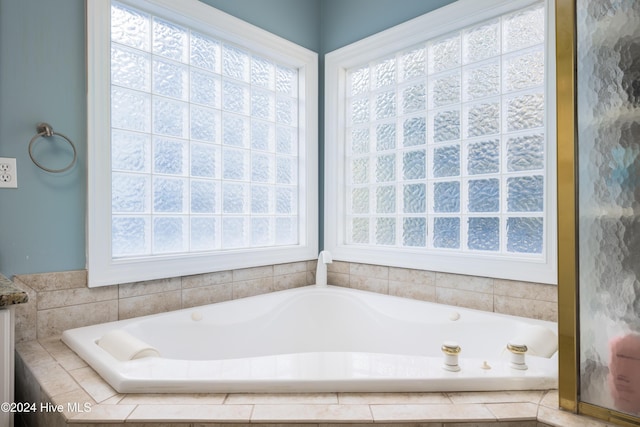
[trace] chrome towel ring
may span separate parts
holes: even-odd
[[[77,151],[75,146],[71,140],[66,136],[58,132],[54,132],[52,127],[47,123],[42,122],[37,124],[37,133],[31,140],[28,148],[29,156],[36,166],[45,171],[53,173],[61,173],[70,169],[75,163],[77,159]],[[41,137],[52,137],[54,136],[59,136],[68,142],[73,151],[73,159],[66,167],[59,169],[53,169],[45,167],[34,158],[32,150],[34,142]]]

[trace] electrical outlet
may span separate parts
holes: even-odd
[[[4,158],[0,157],[0,188],[17,188],[17,177],[16,158]]]

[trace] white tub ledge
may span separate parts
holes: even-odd
[[[386,427],[422,424],[426,427],[446,427],[468,422],[479,427],[498,427],[504,423],[505,427],[605,427],[606,423],[558,410],[558,395],[556,390],[436,393],[382,393],[234,394],[221,393],[205,394],[118,394],[57,337],[35,341],[24,342],[16,344],[17,384],[17,401],[35,403],[39,409],[41,404],[53,408],[63,405],[64,411],[18,413],[16,426],[41,427],[88,427],[96,423],[108,424],[112,427],[125,427],[134,423],[143,423],[147,427],[172,423],[172,427],[206,426],[231,423],[235,426],[266,427],[275,423],[291,423],[319,425],[348,424],[353,427],[361,427],[384,423]],[[85,408],[87,404],[91,411],[72,410]]]

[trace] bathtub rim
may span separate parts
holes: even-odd
[[[86,341],[96,342],[99,337],[116,326],[125,326],[130,324],[176,313],[189,313],[212,306],[234,304],[249,300],[256,301],[274,299],[285,293],[319,292],[335,292],[358,295],[368,298],[396,299],[404,303],[433,305],[463,313],[469,313],[550,326],[557,335],[556,323],[552,322],[425,301],[336,286],[318,288],[315,284],[260,295],[148,315],[66,330],[60,339],[77,354],[117,391],[123,393],[176,392],[191,393],[220,392],[349,392],[375,391],[398,392],[516,390],[544,390],[557,388],[557,352],[550,358],[528,357],[529,370],[517,372],[508,370],[515,375],[499,375],[483,379],[484,383],[478,382],[475,376],[465,375],[470,370],[475,370],[483,361],[478,359],[461,360],[460,365],[469,369],[433,381],[429,378],[419,377],[415,379],[402,378],[403,384],[398,384],[385,378],[362,379],[349,384],[334,379],[286,379],[264,381],[260,378],[244,381],[239,379],[198,381],[188,387],[178,381],[167,380],[160,390],[154,383],[158,379],[143,379],[132,374],[141,366],[151,363],[148,359],[123,362],[114,361],[113,357],[95,345],[87,349]],[[361,360],[369,358],[372,364],[388,363],[390,358],[400,359],[411,365],[418,364],[431,372],[436,371],[441,374],[441,360],[430,357],[351,352],[309,352],[231,359],[240,363],[270,360],[275,365],[287,365],[322,361],[328,359],[337,360],[351,355]],[[185,362],[184,360],[166,359],[150,361],[154,368],[172,370],[176,364]],[[540,370],[549,370],[550,365],[556,368],[550,370],[551,374],[533,380],[534,375],[540,375]],[[221,361],[206,361],[206,363],[216,362],[220,365],[230,363],[229,359]],[[487,379],[492,384],[490,389],[486,385]],[[527,386],[522,386],[522,380],[528,381]],[[198,361],[185,361],[197,365]],[[505,367],[501,365],[491,373]],[[427,388],[425,381],[431,381]],[[490,363],[495,366],[495,360]]]

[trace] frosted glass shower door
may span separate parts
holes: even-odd
[[[636,416],[640,416],[640,2],[631,0],[607,1],[577,0],[577,60],[579,195],[580,401]]]

